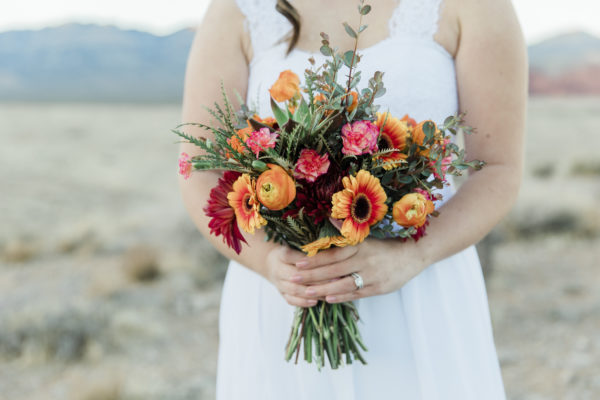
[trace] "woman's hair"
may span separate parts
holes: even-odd
[[[289,39],[289,43],[287,53],[289,54],[295,46],[299,38],[300,30],[300,17],[296,9],[286,0],[277,0],[276,10],[284,16],[291,23],[293,27],[293,31],[291,36]]]

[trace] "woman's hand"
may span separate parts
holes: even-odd
[[[388,293],[399,289],[407,282],[429,265],[424,258],[415,242],[409,241],[402,243],[396,240],[389,240],[367,239],[359,245],[322,251],[313,257],[297,257],[302,253],[294,252],[285,254],[282,262],[291,267],[286,270],[288,282],[286,287],[293,288],[295,298],[301,299],[308,305],[308,299],[324,299],[330,303],[336,303],[354,300],[360,298]],[[354,279],[350,274],[354,272],[358,273],[364,281],[364,288],[357,290]],[[289,264],[296,264],[296,269]]]
[[[318,299],[324,299],[317,296],[307,294],[308,284],[317,285],[325,285],[330,281],[340,276],[334,276],[326,279],[305,281],[299,280],[300,274],[309,272],[308,268],[315,268],[317,264],[314,261],[318,259],[320,263],[335,266],[355,256],[358,250],[357,246],[342,248],[338,248],[319,253],[316,257],[309,258],[303,253],[285,246],[277,246],[267,253],[266,264],[266,278],[275,286],[290,305],[302,307],[310,307],[316,305]]]

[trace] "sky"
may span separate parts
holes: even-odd
[[[126,29],[138,29],[162,35],[168,34],[183,28],[193,26],[199,23],[210,0],[181,0],[159,1],[135,0],[105,0],[101,2],[96,0],[28,0],[10,1],[4,1],[0,15],[0,32],[15,29],[36,29],[71,22],[113,24]],[[512,0],[521,23],[527,42],[533,43],[559,33],[576,30],[585,30],[600,37],[600,0]]]

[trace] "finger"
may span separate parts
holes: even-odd
[[[291,278],[293,282],[308,285],[313,285],[322,281],[328,281],[332,279],[343,277],[357,270],[357,266],[350,260],[346,260],[334,264],[317,267],[307,270],[301,269],[297,269],[295,273]]]
[[[329,217],[329,220],[331,224],[341,232],[341,229],[343,225],[343,221],[341,220],[336,219],[332,217]]]
[[[355,289],[343,294],[328,295],[325,299],[327,302],[332,304],[346,302],[356,300],[365,297],[373,296],[379,294],[376,290],[376,288],[373,284],[369,286],[366,286],[361,289]]]
[[[314,298],[314,296],[307,296],[306,293],[307,286],[297,284],[287,281],[281,281],[278,286],[280,292],[292,295],[296,297],[302,297],[307,299],[310,298]]]
[[[295,264],[298,268],[305,269],[310,269],[339,262],[347,259],[355,255],[358,250],[358,246],[348,246],[344,247],[340,247],[332,248],[327,250],[321,251],[311,258],[306,256],[296,261]]]
[[[306,299],[294,296],[286,293],[287,294],[283,294],[283,296],[287,302],[289,304],[293,306],[302,307],[311,307],[317,304],[317,300],[313,299]]]
[[[350,277],[345,277],[332,282],[319,285],[313,285],[308,287],[304,289],[304,296],[311,298],[319,298],[336,295],[341,295],[346,294],[352,291],[356,291],[356,286],[354,282],[354,278]]]
[[[298,262],[306,258],[306,254],[302,252],[289,247],[283,247],[283,245],[279,255],[280,262],[281,261],[284,263],[294,265]]]

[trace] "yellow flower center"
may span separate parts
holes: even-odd
[[[366,195],[360,192],[353,200],[351,207],[351,215],[353,219],[358,223],[363,223],[369,221],[372,211],[372,206],[370,201]]]

